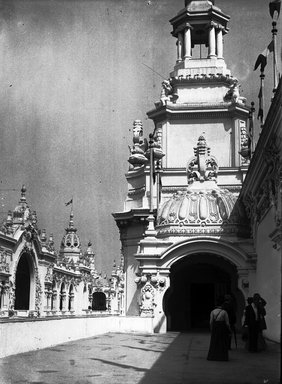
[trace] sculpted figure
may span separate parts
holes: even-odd
[[[224,101],[230,101],[236,103],[245,104],[247,98],[240,96],[240,86],[237,79],[230,85],[230,88],[224,98]]]
[[[144,316],[149,316],[153,315],[154,308],[155,304],[154,303],[154,289],[151,284],[145,284],[141,291],[141,303],[140,307],[141,315]]]
[[[162,105],[165,105],[166,101],[170,99],[173,92],[173,89],[169,80],[164,80],[162,83],[162,89],[160,98]]]

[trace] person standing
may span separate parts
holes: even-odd
[[[248,328],[248,350],[251,352],[257,352],[260,350],[265,349],[265,346],[258,346],[259,339],[261,345],[263,339],[262,332],[263,329],[266,329],[265,318],[264,320],[265,312],[265,308],[266,302],[257,292],[253,296],[252,300],[248,300],[248,304],[245,309],[245,313],[244,326]]]
[[[223,307],[224,300],[223,296],[217,300],[216,308],[211,311],[210,316],[210,322],[211,336],[209,349],[208,353],[207,360],[220,361],[228,361],[229,359],[228,353],[229,345],[229,337],[231,330],[228,315],[226,311]]]

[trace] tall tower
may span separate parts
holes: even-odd
[[[187,162],[193,155],[193,148],[198,138],[203,132],[218,161],[219,167],[218,183],[227,187],[240,188],[247,168],[244,158],[240,156],[241,144],[246,138],[246,127],[249,111],[245,104],[245,98],[240,96],[238,80],[228,71],[223,54],[223,40],[228,31],[227,23],[230,17],[224,13],[209,0],[194,0],[185,2],[185,7],[170,21],[173,27],[172,36],[177,39],[177,52],[176,63],[168,81],[163,82],[163,90],[160,102],[155,103],[155,108],[148,112],[148,117],[154,121],[156,134],[161,140],[164,153],[163,164],[163,186],[177,187],[186,185],[186,168]]]
[[[128,191],[123,212],[113,214],[120,231],[126,276],[125,299],[126,314],[154,317],[154,331],[181,330],[184,323],[186,327],[198,326],[201,320],[195,315],[195,286],[203,292],[206,308],[212,307],[215,294],[232,293],[242,310],[246,293],[241,290],[243,281],[254,278],[254,255],[252,242],[249,238],[244,212],[237,199],[248,165],[248,158],[241,155],[248,139],[247,124],[249,113],[245,98],[240,95],[240,85],[227,68],[223,54],[223,39],[228,31],[229,16],[225,14],[210,0],[185,0],[185,7],[170,21],[173,27],[172,36],[177,39],[176,62],[168,80],[163,81],[160,99],[147,114],[155,125],[149,141],[143,138],[143,129],[141,120],[135,120],[133,126],[133,144],[130,148],[129,169],[127,173]],[[182,301],[188,306],[184,313]],[[208,318],[208,314],[204,314],[202,318]]]

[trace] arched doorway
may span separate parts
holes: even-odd
[[[73,285],[71,284],[69,288],[68,304],[68,309],[69,311],[73,311],[74,295]]]
[[[30,268],[29,255],[25,252],[20,258],[17,267],[15,283],[15,310],[29,310],[30,304],[30,298],[31,276],[31,272]]]
[[[244,299],[237,287],[237,269],[233,264],[214,254],[208,254],[195,254],[188,256],[182,258],[171,266],[170,273],[170,287],[164,297],[164,311],[167,317],[168,331],[186,331],[192,329],[209,329],[209,313],[214,307],[216,298],[228,293],[233,296],[238,309],[238,319],[244,305]]]
[[[101,311],[106,310],[106,295],[102,292],[94,292],[93,295],[92,306],[92,310],[97,310]]]
[[[66,302],[65,304],[66,298],[66,293],[64,281],[61,285],[60,291],[60,295],[59,310],[62,311],[66,310],[65,306]]]

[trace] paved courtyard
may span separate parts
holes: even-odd
[[[237,349],[232,349],[229,362],[214,362],[206,360],[209,338],[209,333],[174,333],[149,335],[112,333],[60,345],[42,350],[12,356],[0,359],[0,384],[28,383],[39,384],[60,384],[64,383],[73,384],[120,384],[218,384],[278,384],[280,373],[280,345],[268,342],[268,350],[255,354],[251,354],[246,351],[242,342],[239,337]]]

